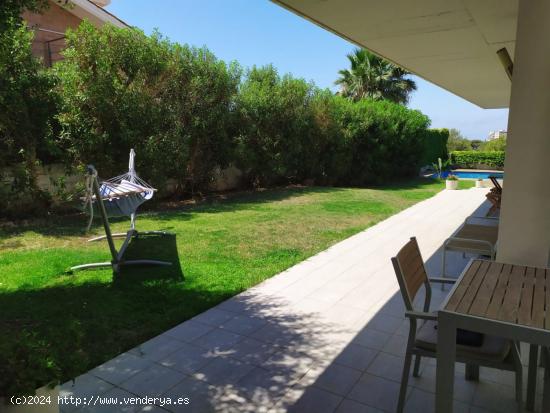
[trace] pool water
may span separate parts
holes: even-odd
[[[441,178],[445,178],[451,173],[456,176],[460,179],[488,179],[491,175],[499,179],[504,179],[504,172],[495,172],[465,171],[445,171],[441,173]],[[437,174],[430,175],[435,178]]]

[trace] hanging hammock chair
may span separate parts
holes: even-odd
[[[156,189],[140,178],[136,172],[135,167],[135,151],[131,148],[129,158],[128,172],[124,174],[102,181],[99,190],[108,217],[130,216],[131,220],[130,229],[135,231],[136,211],[139,206],[152,198]],[[98,205],[95,201],[96,198],[91,187],[92,183],[91,178],[88,174],[86,188],[87,186],[86,196],[84,199],[84,206],[89,212],[90,217],[88,227],[88,231],[91,226],[94,215],[99,213]],[[139,234],[149,234],[166,235],[167,233],[160,231],[146,231]],[[116,238],[126,237],[127,233],[116,233],[111,235]],[[92,242],[105,239],[105,235],[88,240]]]
[[[156,190],[140,178],[135,171],[135,152],[131,148],[129,160],[129,168],[128,173],[103,181],[100,185],[96,169],[91,165],[87,167],[86,190],[84,201],[84,209],[88,211],[90,216],[88,231],[93,221],[94,215],[99,215],[103,223],[105,235],[93,238],[88,241],[107,240],[112,258],[112,262],[106,262],[85,264],[72,267],[71,270],[76,270],[112,266],[115,273],[119,271],[121,265],[171,265],[170,262],[142,259],[144,260],[124,260],[124,254],[131,240],[139,235],[169,235],[163,231],[151,231],[139,232],[135,229],[136,213],[139,206],[152,198]],[[130,216],[131,220],[130,229],[125,233],[111,233],[108,217]],[[114,242],[114,238],[125,238],[121,248],[117,252]]]

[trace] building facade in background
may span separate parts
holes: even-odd
[[[110,0],[49,0],[49,7],[41,14],[26,12],[23,15],[30,29],[35,32],[32,48],[34,55],[42,60],[46,66],[50,66],[55,62],[62,59],[61,51],[65,48],[65,31],[69,28],[76,28],[85,18],[97,27],[109,23],[119,27],[129,27],[126,23],[104,9],[110,2]]]
[[[494,140],[501,138],[506,138],[507,136],[507,131],[503,130],[498,130],[500,131],[491,131],[488,136],[487,140],[489,141]]]

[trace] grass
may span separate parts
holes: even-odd
[[[172,260],[173,267],[128,269],[115,279],[110,270],[81,271],[72,275],[64,273],[67,268],[80,263],[110,260],[106,243],[86,243],[91,234],[84,234],[85,217],[60,217],[0,229],[0,324],[2,335],[0,342],[0,395],[31,392],[41,385],[62,382],[80,374],[322,250],[440,191],[443,183],[431,180],[415,180],[404,184],[372,189],[316,188],[287,188],[238,195],[226,200],[219,200],[169,211],[144,213],[137,218],[139,230],[160,229],[174,233],[175,237],[139,239],[132,243],[127,255]],[[114,231],[126,231],[128,220],[118,220],[112,224]],[[101,227],[97,223],[92,234],[101,234]],[[473,182],[461,181],[461,187],[471,187]]]

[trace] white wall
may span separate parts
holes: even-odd
[[[537,266],[547,266],[549,260],[550,238],[550,184],[549,180],[550,154],[550,1],[546,0],[519,1],[519,11],[514,64],[505,167],[505,175],[497,260],[506,262]]]

